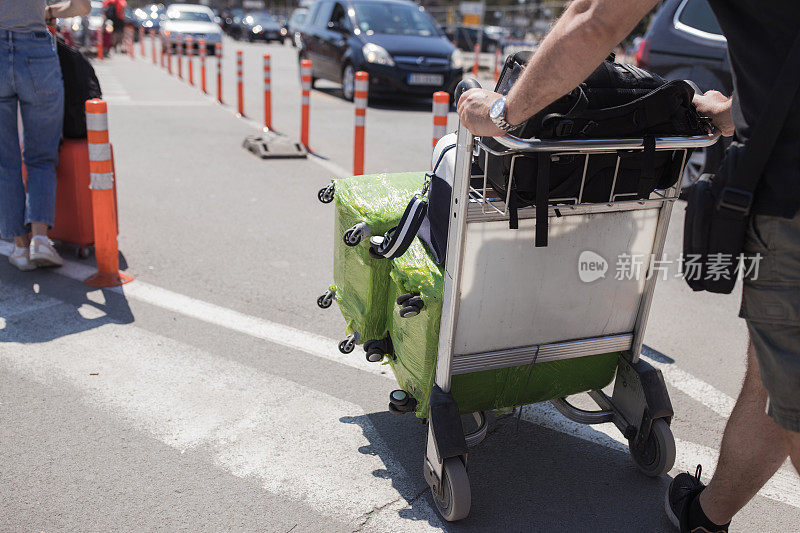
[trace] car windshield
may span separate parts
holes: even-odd
[[[432,19],[425,13],[414,5],[387,3],[364,3],[358,2],[354,5],[357,27],[367,34],[386,34],[401,35],[434,36],[440,35],[439,31]]]
[[[168,12],[168,16],[171,20],[197,22],[211,22],[211,19],[207,13],[198,11],[180,10],[172,10]]]
[[[248,24],[255,25],[277,24],[277,20],[272,16],[268,14],[252,14],[245,17],[244,22]]]

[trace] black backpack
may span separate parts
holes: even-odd
[[[57,41],[57,51],[59,59],[64,87],[64,110],[63,133],[64,138],[83,139],[87,137],[85,102],[90,99],[102,97],[100,85],[92,65],[77,48],[67,45],[60,37]]]
[[[483,152],[477,160],[493,189],[503,198],[509,197],[510,228],[517,228],[517,208],[535,205],[543,216],[537,218],[536,246],[547,245],[546,216],[548,202],[607,202],[622,197],[647,198],[653,190],[672,187],[680,174],[676,170],[684,160],[682,151],[655,151],[655,136],[688,135],[704,135],[707,131],[708,121],[699,115],[692,105],[694,89],[685,81],[666,81],[657,75],[634,66],[616,63],[612,54],[580,85],[510,132],[517,137],[555,140],[601,138],[643,138],[644,150],[621,151],[616,154],[594,155],[589,158],[583,191],[581,185],[587,155],[556,155],[543,152],[515,156],[513,181],[510,174],[512,155],[497,156]],[[507,95],[533,52],[519,52],[507,58],[495,91]],[[483,142],[491,149],[502,152],[506,149],[493,138],[484,138]],[[618,155],[620,160],[616,183],[613,179]]]

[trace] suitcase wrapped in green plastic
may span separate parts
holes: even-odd
[[[380,235],[397,225],[411,197],[421,191],[425,180],[425,172],[405,173],[362,175],[334,180],[335,187],[334,202],[335,206],[334,287],[338,304],[347,324],[348,333],[358,332],[359,336],[358,342],[384,338],[387,332],[386,317],[390,263],[384,259],[375,259],[370,256],[368,237],[352,248],[343,242],[343,234],[354,225],[363,222],[369,226],[371,235]]]
[[[429,395],[435,378],[443,289],[442,267],[437,266],[420,240],[416,238],[405,254],[392,261],[388,324],[396,358],[389,358],[389,363],[401,388],[411,394],[417,401],[416,417],[427,418]],[[605,387],[615,376],[619,352],[563,360],[537,363],[533,369],[527,365],[452,376],[451,391],[462,413],[467,413],[535,403]],[[424,302],[423,310],[416,316],[401,318],[395,301],[398,296],[411,292],[419,292]]]

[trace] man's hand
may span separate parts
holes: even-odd
[[[693,103],[700,114],[711,119],[714,126],[720,131],[722,135],[727,137],[734,135],[734,126],[731,111],[731,107],[732,99],[717,91],[712,90],[702,94],[694,94]]]
[[[457,112],[462,124],[476,136],[502,136],[506,133],[494,124],[489,117],[489,111],[493,103],[503,95],[482,89],[475,88],[465,91],[457,103]]]

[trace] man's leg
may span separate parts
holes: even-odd
[[[790,455],[792,463],[798,474],[800,475],[800,433],[795,432],[791,431],[785,431],[786,440],[790,449]]]
[[[699,496],[702,510],[710,520],[718,524],[728,523],[737,512],[748,503],[781,466],[790,452],[785,430],[781,428],[766,414],[767,394],[762,384],[761,375],[753,347],[750,343],[747,354],[747,370],[741,391],[724,431],[717,468],[710,483]],[[793,454],[800,451],[800,439],[796,439]],[[795,464],[800,463],[799,452]]]

